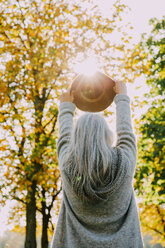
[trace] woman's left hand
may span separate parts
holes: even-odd
[[[60,103],[65,102],[73,102],[74,99],[73,94],[73,93],[70,88],[65,92],[61,94],[63,95],[60,96]]]

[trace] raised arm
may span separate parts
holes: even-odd
[[[128,96],[127,97],[127,92],[126,85],[122,82],[117,82],[115,83],[115,87],[114,89],[117,95],[116,95],[114,100],[116,104],[116,119],[117,139],[117,147],[121,148],[124,152],[130,163],[131,170],[133,173],[136,163],[136,157],[137,153],[136,144],[136,139],[132,128],[131,117],[130,100]]]
[[[73,123],[73,117],[76,106],[72,102],[74,97],[70,96],[70,90],[69,90],[61,96],[60,100],[59,115],[58,119],[59,125],[59,138],[57,144],[57,151],[60,168],[62,170],[64,158],[67,152],[67,148],[69,143],[72,129]]]

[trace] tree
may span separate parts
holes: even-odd
[[[42,215],[42,248],[48,248],[48,224],[51,223],[51,211],[55,200],[56,200],[61,189],[56,151],[56,139],[58,135],[57,121],[58,111],[57,105],[60,92],[69,85],[69,79],[76,75],[73,71],[72,66],[75,60],[81,60],[90,54],[95,53],[99,60],[104,62],[104,67],[107,72],[111,72],[111,76],[116,74],[115,70],[122,65],[126,51],[124,44],[129,40],[126,35],[121,32],[121,36],[124,35],[124,41],[114,44],[110,41],[110,37],[117,28],[122,30],[119,24],[118,28],[116,22],[121,20],[121,13],[125,10],[125,5],[121,4],[118,0],[114,2],[112,13],[109,19],[101,16],[96,7],[86,1],[87,7],[85,5],[75,4],[68,1],[60,0],[58,2],[54,0],[29,1],[17,0],[10,1],[2,0],[0,4],[1,9],[0,18],[0,59],[1,63],[0,72],[1,77],[0,82],[0,127],[2,132],[0,146],[1,175],[5,176],[5,180],[0,182],[0,189],[2,196],[1,202],[5,203],[5,199],[13,199],[24,205],[26,213],[26,231],[25,248],[36,248],[36,211],[38,210]],[[115,51],[118,58],[115,57]],[[114,63],[118,60],[118,64]],[[123,77],[127,75],[123,73]]]
[[[158,241],[165,246],[165,169],[165,108],[164,110],[165,103],[164,92],[165,94],[165,62],[164,58],[165,50],[165,39],[163,35],[165,24],[164,18],[160,21],[156,18],[150,20],[150,23],[153,27],[152,31],[150,35],[144,34],[142,37],[142,41],[137,46],[135,51],[133,52],[131,62],[137,75],[143,73],[146,75],[147,83],[150,87],[150,93],[145,95],[145,100],[142,104],[149,104],[148,110],[142,117],[137,126],[139,138],[138,143],[138,148],[139,152],[138,159],[138,166],[135,177],[136,178],[135,189],[141,200],[140,207],[140,213],[142,226],[144,232],[151,231],[154,237],[154,242]]]

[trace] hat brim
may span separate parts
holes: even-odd
[[[74,101],[75,104],[80,110],[90,112],[97,112],[105,110],[108,106],[112,103],[115,96],[115,91],[114,93],[113,88],[115,84],[113,80],[108,76],[98,71],[92,76],[86,76],[82,74],[80,74],[76,77],[71,86],[71,91],[73,91]]]

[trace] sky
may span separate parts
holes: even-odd
[[[165,11],[165,1],[163,0],[124,0],[121,2],[125,4],[132,9],[131,10],[128,14],[127,12],[126,20],[130,21],[131,23],[134,28],[134,36],[138,41],[139,37],[140,39],[141,33],[148,32],[150,29],[148,24],[148,20],[153,17],[161,18],[164,15]],[[113,0],[95,0],[95,2],[99,5],[101,10],[102,10],[102,13],[108,17],[109,16],[110,4]]]
[[[129,21],[134,28],[132,31],[133,39],[134,42],[138,42],[140,40],[141,34],[145,32],[149,32],[151,29],[148,24],[148,20],[153,17],[156,17],[161,19],[163,15],[165,12],[165,1],[163,0],[125,0],[121,1],[123,2],[131,8],[131,11],[129,12],[125,18],[125,21]],[[128,88],[128,94],[131,96],[132,100],[135,95],[136,94],[141,95],[148,90],[147,86],[144,83],[145,80],[144,77],[140,77],[142,78],[138,78],[138,83],[140,87],[138,91],[139,92],[135,91],[134,85],[129,85]],[[8,204],[5,208],[1,209],[0,216],[0,236],[2,236],[4,232],[8,227],[7,224],[7,220],[8,212],[10,208],[10,204]],[[110,12],[110,6],[112,2],[111,0],[94,0],[99,6],[101,10],[104,15],[108,16]]]

